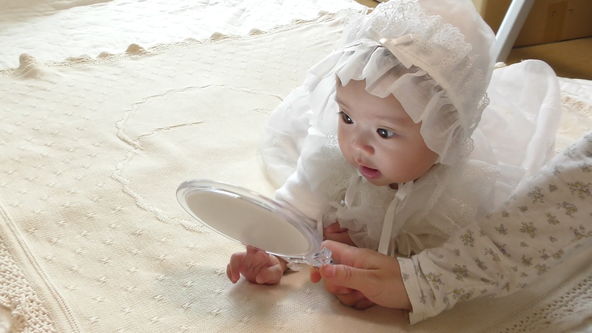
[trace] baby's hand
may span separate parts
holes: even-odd
[[[233,284],[239,280],[241,273],[249,282],[260,284],[278,284],[286,268],[286,263],[277,257],[268,254],[264,251],[255,247],[248,245],[246,252],[234,253],[231,257],[230,262],[227,266],[227,275]]]
[[[355,246],[354,242],[350,238],[347,228],[342,228],[339,223],[340,222],[336,222],[324,228],[323,231],[324,240],[330,240],[335,241],[353,246]]]

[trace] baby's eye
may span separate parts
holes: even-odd
[[[378,135],[383,138],[390,138],[396,135],[397,134],[392,131],[386,129],[381,128],[377,129],[377,131]]]
[[[344,112],[340,111],[339,113],[344,123],[349,124],[353,124],[353,120]]]

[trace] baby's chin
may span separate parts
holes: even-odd
[[[373,185],[378,186],[388,186],[395,189],[398,188],[398,182],[394,182],[390,180],[386,179],[370,179],[366,178],[366,181]]]

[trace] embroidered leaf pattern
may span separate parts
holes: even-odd
[[[495,283],[490,280],[486,278],[480,278],[480,281],[487,284],[491,284],[494,285]]]
[[[506,227],[502,224],[501,224],[497,227],[495,227],[495,229],[499,234],[503,235],[507,235],[507,231]]]
[[[591,183],[584,184],[583,182],[577,181],[572,183],[567,183],[567,184],[572,195],[575,195],[582,199],[584,199],[588,197],[592,197],[591,188]]]
[[[574,215],[578,210],[576,206],[573,204],[565,201],[559,204],[559,208],[563,208],[565,210],[565,214],[571,217],[573,217],[573,213]]]
[[[542,189],[538,187],[535,187],[532,191],[528,193],[528,195],[531,199],[533,204],[538,203],[544,203],[544,194],[542,193]]]
[[[453,269],[453,273],[456,275],[456,279],[462,281],[463,279],[468,277],[468,270],[466,266],[465,265],[461,265],[455,264],[454,268]]]
[[[502,244],[495,242],[494,243],[503,255],[507,257],[511,257],[511,256],[507,250],[506,248],[506,244]]]
[[[544,260],[548,260],[550,257],[548,253],[547,255],[546,249],[543,249],[539,251],[541,253],[540,258]]]
[[[552,225],[556,225],[560,223],[556,216],[550,213],[546,213],[547,221],[548,223]]]
[[[506,290],[508,293],[510,289],[510,286],[508,282],[506,282],[502,287],[502,289]]]
[[[491,256],[491,259],[495,262],[500,262],[501,260],[499,256],[495,251],[490,248],[488,248],[484,250],[485,254]]]
[[[483,261],[478,258],[477,258],[474,260],[476,264],[480,269],[484,271],[487,270],[487,266],[486,265]]]
[[[453,290],[453,297],[461,301],[467,301],[471,299],[473,293],[471,292],[465,292],[467,291],[463,288],[456,288],[454,289]]]
[[[564,251],[565,250],[561,249],[559,250],[553,254],[553,258],[558,260],[562,258],[561,257],[564,255]]]
[[[426,279],[432,283],[434,284],[435,289],[439,289],[439,287],[443,285],[443,283],[441,279],[442,274],[440,273],[429,273],[426,275]]]
[[[529,223],[523,222],[521,225],[520,232],[528,234],[531,238],[535,238],[537,229],[532,222],[527,222]]]
[[[463,294],[460,298],[461,301],[468,301],[472,298],[473,292],[471,291],[469,292],[467,292]]]
[[[523,255],[521,259],[522,264],[526,266],[531,266],[532,264],[532,258],[530,257],[526,257],[528,256]]]
[[[461,240],[465,246],[467,246],[474,247],[474,243],[473,232],[470,230],[469,230],[459,237],[461,238]]]
[[[420,302],[421,304],[425,304],[427,303],[426,301],[426,297],[423,291],[424,290],[421,290],[420,295]]]
[[[541,275],[548,271],[548,266],[544,264],[539,264],[535,265],[535,267],[537,270],[537,274],[540,275]]]
[[[592,237],[592,231],[587,231],[585,227],[582,225],[581,225],[577,227],[570,227],[570,230],[572,230],[574,234],[574,241],[578,241],[584,238],[588,238]]]

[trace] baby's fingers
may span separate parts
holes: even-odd
[[[246,253],[241,261],[243,265],[242,269],[258,269],[259,266],[265,266],[271,264],[270,260],[270,256],[264,251],[255,247],[248,245]]]
[[[236,283],[239,280],[240,276],[240,272],[242,261],[243,261],[246,254],[244,253],[234,253],[231,257],[230,262],[227,266],[227,275],[229,279],[230,279],[232,283]]]
[[[226,272],[227,276],[232,283],[236,283],[237,281],[237,279],[235,279],[233,274],[231,270],[231,266],[232,265],[228,264],[226,270]]]
[[[279,264],[271,266],[267,267],[260,270],[256,277],[256,283],[261,284],[278,284],[283,274],[283,270]]]
[[[346,228],[342,228],[338,222],[336,222],[324,228],[324,232],[327,233],[337,233],[346,232],[349,230]]]
[[[325,236],[325,240],[329,240],[333,241],[350,245],[354,245],[354,244],[349,235],[347,231],[343,232],[326,232],[324,236]]]
[[[310,281],[314,283],[315,283],[319,282],[322,278],[320,274],[319,269],[318,267],[311,267],[310,270]]]

